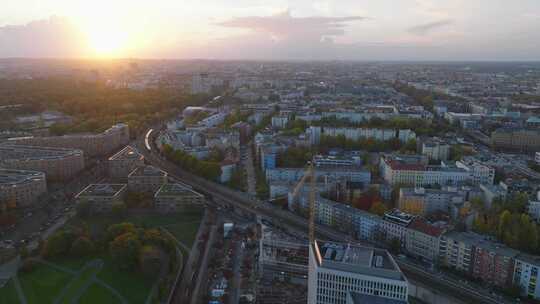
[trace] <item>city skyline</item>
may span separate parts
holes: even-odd
[[[534,29],[540,27],[540,4],[527,0],[515,5],[502,1],[431,1],[425,0],[379,1],[373,4],[366,1],[247,1],[205,1],[197,4],[168,1],[117,1],[113,3],[54,0],[41,3],[26,0],[5,5],[0,16],[0,58],[96,58],[199,59],[300,60],[389,60],[430,61],[531,61],[540,60],[540,36]]]

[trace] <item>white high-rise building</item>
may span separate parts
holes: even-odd
[[[320,243],[316,241],[310,245],[308,279],[308,304],[346,304],[348,295],[352,293],[375,296],[407,303],[408,293],[408,284],[405,277],[389,253],[385,250],[359,246],[350,244],[326,243]]]

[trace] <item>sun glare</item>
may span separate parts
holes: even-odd
[[[88,38],[88,42],[96,56],[116,56],[121,55],[122,52],[127,45],[127,33],[119,29],[110,27],[100,26],[93,29],[91,29],[87,32]]]
[[[99,0],[94,7],[88,3],[77,6],[77,12],[75,15],[75,20],[82,32],[87,43],[90,55],[98,57],[119,57],[123,56],[130,45],[134,28],[133,24],[136,24],[132,18],[128,18],[120,13],[121,9],[110,5],[108,10],[102,10],[103,5],[99,5]]]

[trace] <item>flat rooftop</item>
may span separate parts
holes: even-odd
[[[84,189],[76,196],[77,198],[84,197],[113,197],[118,195],[122,191],[126,188],[126,184],[91,184]]]
[[[24,145],[8,144],[0,145],[0,163],[5,160],[48,160],[61,159],[65,157],[74,156],[83,156],[83,151],[78,149],[60,148],[47,147],[35,146]]]
[[[38,180],[45,179],[45,174],[41,172],[35,171],[26,170],[4,169],[0,169],[0,187],[13,186],[24,183],[32,182]]]
[[[389,253],[385,250],[352,244],[347,244],[330,242],[320,243],[316,241],[314,244],[314,249],[316,252],[316,258],[321,268],[326,268],[339,271],[349,272],[390,279],[406,281],[401,271]]]
[[[138,176],[149,176],[160,177],[167,176],[167,173],[154,166],[146,165],[148,166],[139,167],[135,168],[129,175],[129,177]]]
[[[125,147],[120,151],[114,155],[109,158],[109,160],[143,160],[144,156],[138,152],[135,148],[128,145],[128,146]]]
[[[155,197],[168,197],[172,196],[176,197],[187,196],[200,196],[202,197],[203,195],[191,189],[191,188],[178,183],[167,183],[169,184],[165,184],[156,192]]]
[[[357,304],[407,304],[407,302],[405,301],[393,299],[386,298],[378,296],[362,294],[354,292],[350,293],[352,299],[352,303]]]

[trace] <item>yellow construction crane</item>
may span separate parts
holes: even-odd
[[[292,200],[296,199],[298,193],[305,183],[308,178],[310,179],[309,200],[309,241],[311,245],[315,240],[315,189],[316,177],[315,170],[313,162],[309,162],[306,170],[304,175],[294,189],[292,196]]]

